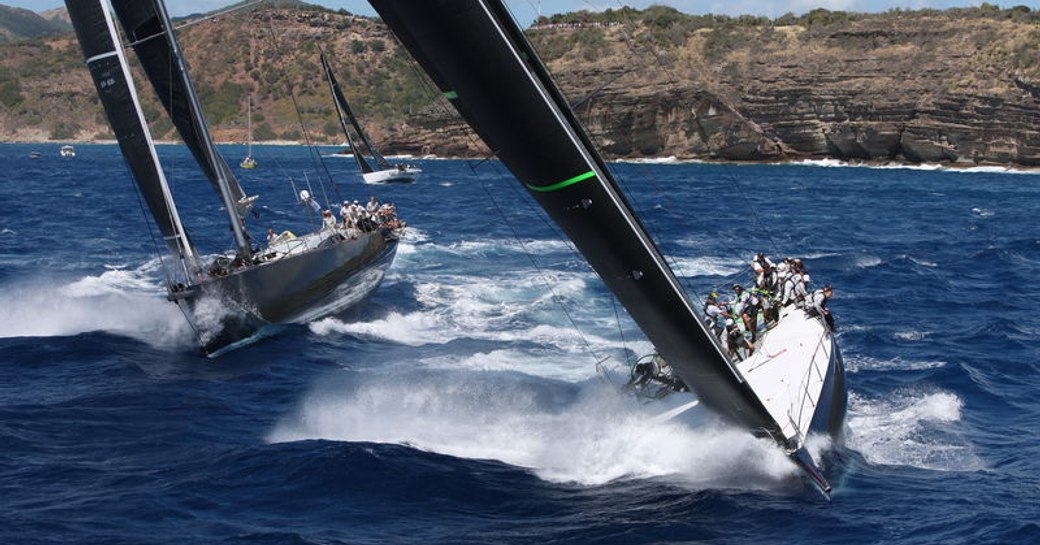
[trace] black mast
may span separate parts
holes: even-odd
[[[784,441],[783,433],[734,365],[725,356],[629,204],[563,96],[500,0],[369,0],[375,9],[454,106],[575,244],[662,355],[708,407],[743,426]]]
[[[152,86],[178,132],[229,212],[229,221],[240,253],[247,255],[251,253],[250,245],[245,236],[241,220],[249,206],[249,200],[222,155],[217,152],[201,109],[175,34],[162,0],[111,0],[113,9]]]

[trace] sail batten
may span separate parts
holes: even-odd
[[[500,0],[370,0],[376,11],[432,79],[442,93],[571,240],[663,356],[707,406],[749,428],[782,437],[779,426],[719,346],[637,216],[563,96]]]

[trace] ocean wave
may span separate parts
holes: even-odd
[[[852,356],[846,353],[846,363],[848,371],[853,373],[865,371],[919,371],[940,368],[947,366],[948,362],[937,360],[909,360],[899,357],[888,359],[884,359],[862,356]]]
[[[718,487],[744,489],[772,488],[798,474],[796,468],[774,444],[717,424],[693,428],[677,420],[658,422],[653,419],[661,409],[633,404],[632,399],[597,381],[568,386],[549,381],[525,379],[506,374],[487,372],[479,373],[430,373],[407,377],[358,377],[358,382],[331,387],[326,384],[304,397],[298,410],[282,419],[266,436],[270,443],[316,439],[393,443],[462,458],[498,460],[527,469],[548,482],[599,485],[622,479],[641,479],[666,476],[691,488]]]
[[[127,336],[160,348],[186,348],[196,344],[193,333],[176,306],[165,300],[155,285],[140,275],[140,271],[111,270],[96,277],[85,277],[67,284],[59,280],[42,278],[4,287],[0,292],[0,337],[40,337],[71,336],[88,332],[101,331]]]
[[[964,403],[956,394],[943,391],[905,390],[881,399],[869,399],[851,393],[847,445],[858,451],[871,463],[887,465],[901,465],[940,471],[976,471],[985,469],[985,464],[977,453],[961,423],[961,413]]]

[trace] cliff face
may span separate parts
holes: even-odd
[[[574,47],[547,63],[570,97],[584,97],[604,82],[610,82],[577,111],[608,157],[668,156],[738,160],[788,160],[802,158],[835,158],[844,160],[1014,164],[1040,167],[1040,29],[1036,22],[935,12],[861,18],[826,25],[697,29],[672,48],[649,43],[651,30],[639,25],[602,26],[584,25],[530,30],[533,44],[552,50],[554,40],[571,33]],[[406,146],[436,152],[437,136],[419,133]],[[419,124],[435,133],[446,130],[443,121],[422,120]]]
[[[597,20],[529,29],[528,34],[596,142],[608,158],[666,156],[736,160],[786,160],[802,158],[835,158],[844,160],[1014,164],[1040,167],[1040,17],[1024,8],[1002,11],[984,9],[896,13],[804,19],[795,24],[718,20],[710,24],[677,13],[665,23],[635,10],[609,23],[609,13]],[[483,156],[488,153],[456,115],[416,74],[384,27],[372,20],[324,11],[257,10],[243,22],[223,18],[184,29],[184,49],[203,51],[191,60],[204,95],[229,103],[214,123],[218,139],[242,140],[246,94],[253,93],[255,110],[267,128],[257,139],[301,139],[289,90],[303,111],[312,140],[341,142],[317,66],[317,46],[331,52],[348,94],[387,153]],[[45,43],[7,45],[0,71],[18,65],[10,53],[33,54],[36,61],[71,55],[79,66],[67,75],[39,74],[20,82],[24,99],[20,107],[0,106],[0,122],[8,139],[28,136],[25,110],[31,110],[32,95],[68,97],[89,114],[76,120],[75,138],[107,133],[73,40],[68,36]],[[48,125],[41,113],[35,127]]]

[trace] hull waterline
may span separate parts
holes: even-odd
[[[195,329],[204,353],[213,357],[255,341],[276,331],[281,324],[303,322],[346,311],[364,301],[380,284],[396,254],[398,239],[378,233],[368,233],[357,240],[344,240],[298,255],[247,268],[230,275],[204,283],[193,291],[175,299]]]
[[[410,183],[414,183],[422,171],[415,168],[394,168],[385,170],[370,172],[362,174],[363,180],[368,184]]]

